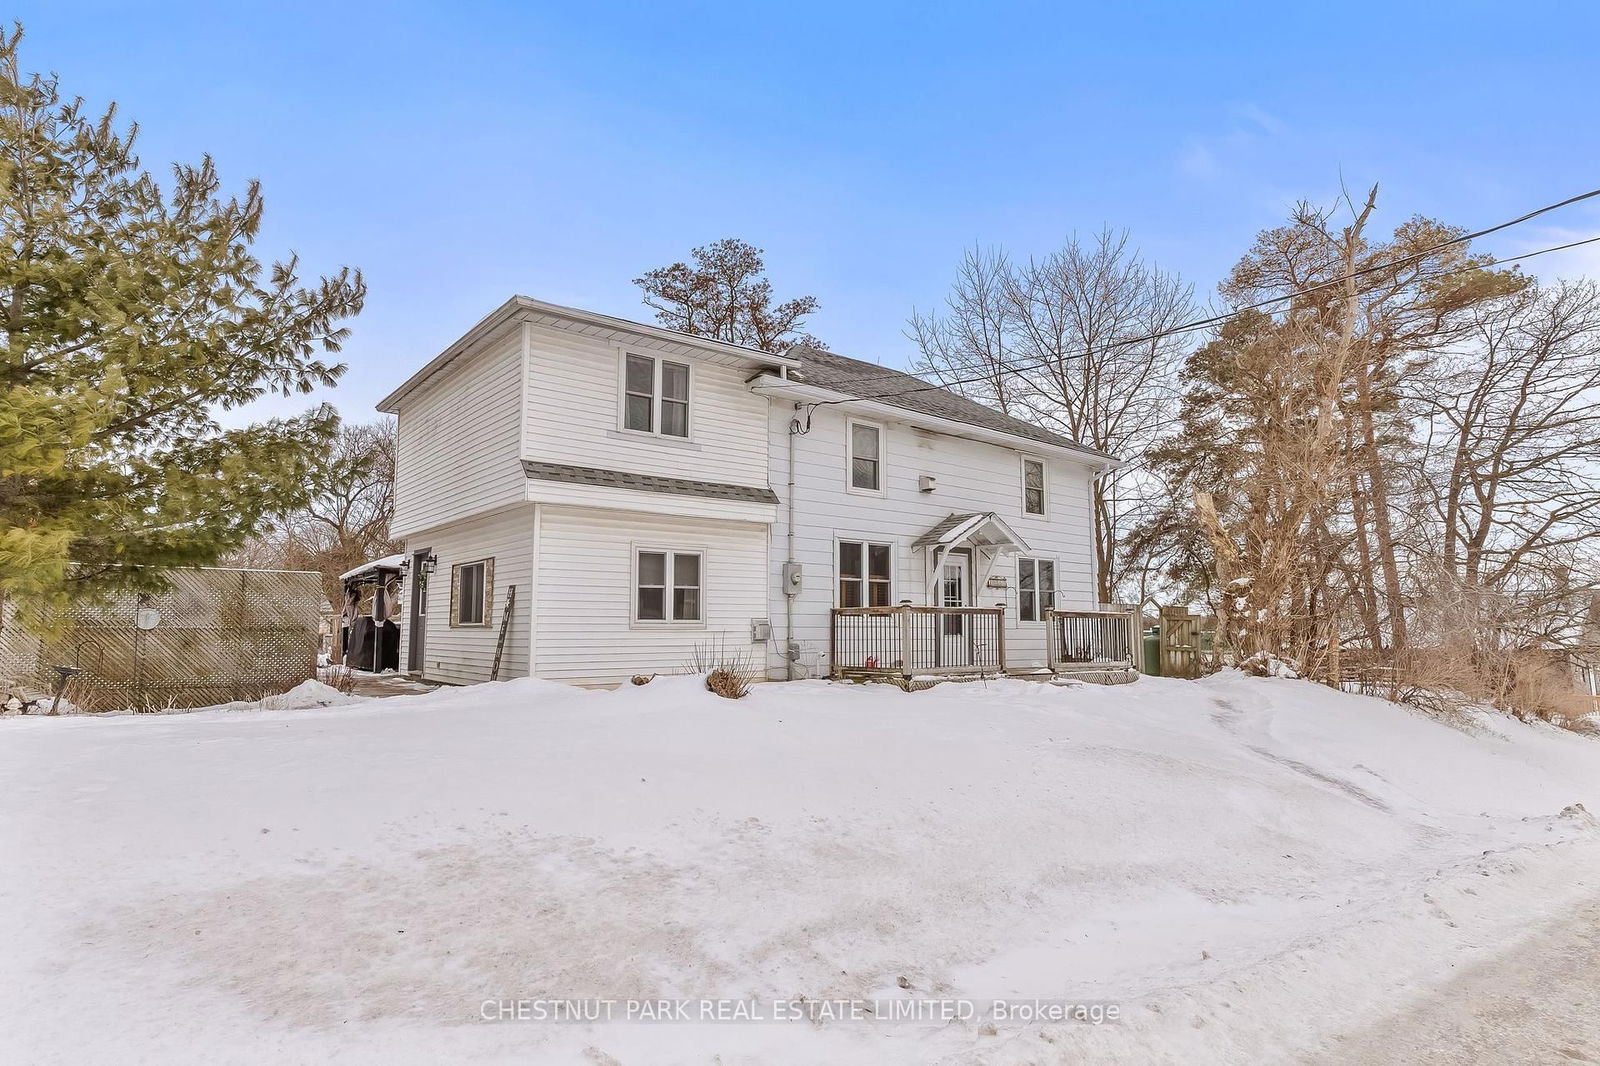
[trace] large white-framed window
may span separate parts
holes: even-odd
[[[851,419],[847,424],[848,472],[848,489],[853,492],[882,495],[884,491],[885,463],[885,431],[881,424]]]
[[[1024,515],[1043,516],[1047,515],[1047,490],[1046,467],[1044,460],[1028,456],[1021,456],[1021,477],[1022,511]]]
[[[838,540],[836,550],[838,586],[837,606],[842,608],[857,607],[883,607],[892,605],[892,547],[890,543],[859,540]]]
[[[494,559],[490,558],[452,565],[451,577],[450,616],[449,623],[450,627],[482,627],[488,625],[491,613]]]
[[[1054,607],[1057,588],[1057,562],[1052,559],[1019,558],[1017,563],[1019,592],[1019,620],[1025,622],[1035,622],[1044,621],[1046,612]]]
[[[624,431],[687,440],[691,431],[691,387],[692,369],[690,364],[624,350],[622,354],[622,394],[620,400],[620,426]]]
[[[704,551],[636,546],[634,553],[634,587],[632,621],[642,624],[702,624],[704,619]]]

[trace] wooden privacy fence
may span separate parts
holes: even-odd
[[[75,607],[57,633],[42,640],[0,639],[0,675],[21,685],[48,692],[56,682],[56,665],[78,668],[66,689],[66,699],[83,710],[155,710],[258,699],[287,690],[315,675],[323,592],[319,573],[207,568],[170,573],[170,589],[153,595],[123,594],[102,605]]]
[[[921,675],[942,675],[1004,672],[1005,667],[1004,608],[911,606],[834,608],[830,623],[830,660],[832,677],[875,676],[911,678]]]
[[[1140,641],[1138,615],[1133,611],[1080,611],[1052,609],[1046,612],[1048,664],[1051,670],[1060,673],[1079,673],[1098,674],[1110,671],[1121,671],[1130,675],[1139,668]]]

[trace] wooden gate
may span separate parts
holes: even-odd
[[[1208,616],[1193,614],[1185,607],[1163,607],[1160,611],[1160,662],[1162,674],[1168,677],[1194,679],[1209,671],[1210,649],[1204,647],[1205,623],[1211,621]]]

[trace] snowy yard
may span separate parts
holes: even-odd
[[[1145,679],[1132,686],[1060,688],[1020,682],[944,686],[921,694],[812,682],[758,687],[744,702],[721,701],[682,677],[603,694],[526,680],[308,710],[222,710],[175,716],[0,720],[0,1062],[342,1062],[805,1063],[1270,1062],[1338,1047],[1472,964],[1495,956],[1600,894],[1600,829],[1575,803],[1600,811],[1600,742],[1486,715],[1467,733],[1390,705],[1293,682],[1222,676],[1198,683]],[[545,999],[795,1001],[1046,1000],[1117,1004],[1116,1022],[609,1022],[484,1021],[485,1003]]]

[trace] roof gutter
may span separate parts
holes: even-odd
[[[1097,467],[1104,473],[1127,465],[1125,460],[1081,445],[1059,445],[1012,433],[997,430],[952,418],[933,415],[894,405],[767,374],[759,377],[751,384],[752,390],[769,397],[835,403],[847,403],[854,408],[880,417],[933,428],[943,432],[1024,450],[1048,450]]]

